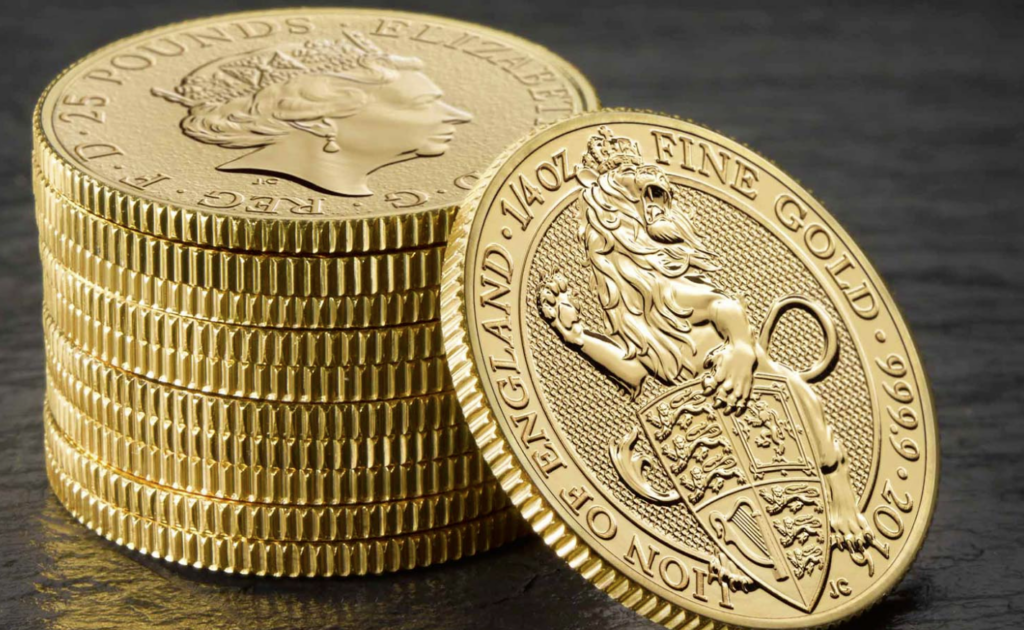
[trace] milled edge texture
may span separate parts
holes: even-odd
[[[439,285],[400,293],[381,293],[351,296],[308,297],[243,294],[192,286],[128,271],[116,275],[108,274],[102,264],[92,258],[84,268],[73,270],[66,266],[42,241],[39,246],[40,257],[44,267],[57,267],[64,273],[73,275],[75,280],[109,294],[117,294],[123,301],[158,311],[202,321],[256,328],[269,328],[310,332],[389,327],[439,321]]]
[[[254,502],[206,495],[194,491],[171,488],[139,478],[97,459],[48,429],[45,444],[51,458],[68,476],[101,501],[170,527],[213,535],[288,542],[334,542],[404,534],[452,525],[498,511],[509,506],[507,498],[490,474],[481,484],[398,499],[358,504],[316,504],[302,505]]]
[[[288,367],[344,368],[359,366],[401,363],[444,356],[438,321],[378,328],[323,330],[313,330],[243,327],[167,313],[129,302],[99,287],[78,284],[68,276],[54,277],[63,271],[53,266],[43,272],[43,303],[49,314],[61,329],[80,347],[102,357],[125,355],[127,346],[137,345],[137,353],[144,348],[189,360],[231,361],[243,364]]]
[[[86,381],[82,367],[109,367],[148,380],[183,389],[226,397],[270,401],[310,403],[326,403],[373,402],[387,399],[416,397],[439,393],[450,389],[446,362],[442,356],[394,363],[360,365],[339,367],[273,366],[241,363],[163,353],[152,349],[128,346],[124,354],[116,356],[97,356],[92,348],[83,348],[76,344],[44,308],[43,315],[43,330],[48,356],[63,364],[72,353],[77,364],[64,366],[80,380]]]
[[[77,454],[121,475],[136,478],[146,485],[223,500],[245,503],[296,507],[356,505],[398,501],[462,490],[488,482],[492,476],[476,451],[421,463],[383,465],[370,468],[316,470],[237,465],[191,459],[145,451],[140,453],[92,452],[66,434],[48,406],[43,405],[46,442],[65,457]]]
[[[165,561],[208,570],[247,575],[282,577],[338,577],[379,574],[428,566],[471,556],[495,548],[522,536],[527,529],[513,507],[456,525],[411,534],[354,541],[328,542],[289,542],[253,540],[246,538],[215,536],[164,526],[101,501],[63,473],[47,452],[47,472],[51,487],[62,504],[75,519],[97,534],[118,545]]]

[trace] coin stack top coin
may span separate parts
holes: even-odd
[[[44,317],[48,381],[44,418],[49,475],[55,492],[77,518],[111,540],[169,560],[233,572],[296,576],[376,573],[425,565],[485,550],[520,535],[525,526],[483,461],[458,407],[444,357],[438,304],[444,248],[454,211],[501,149],[538,126],[598,105],[588,82],[568,63],[533,43],[484,27],[432,16],[372,10],[304,9],[235,14],[169,26],[112,44],[68,68],[44,92],[34,116],[34,179],[44,281]]]

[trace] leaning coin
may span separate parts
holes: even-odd
[[[434,16],[366,9],[290,9],[233,14],[177,24],[124,39],[96,52],[65,71],[42,95],[34,117],[34,151],[47,181],[89,211],[135,231],[207,247],[292,254],[369,252],[444,245],[452,214],[485,166],[508,144],[536,126],[597,106],[595,91],[574,67],[544,48],[514,36],[474,24]]]
[[[571,566],[622,604],[670,628],[717,625],[762,628],[820,627],[851,617],[881,598],[904,576],[921,546],[935,505],[939,453],[933,404],[917,352],[888,292],[857,246],[810,194],[770,162],[741,145],[698,125],[646,113],[605,111],[558,123],[523,142],[495,165],[461,211],[448,251],[441,297],[447,356],[468,424],[503,486],[537,531]],[[541,184],[559,159],[570,165],[555,187]]]
[[[427,566],[477,554],[519,538],[527,529],[516,509],[510,508],[447,527],[397,536],[340,542],[259,540],[240,537],[217,536],[186,529],[163,526],[130,510],[119,508],[99,500],[65,475],[49,458],[47,470],[52,489],[68,511],[87,527],[116,544],[171,562],[215,571],[283,577],[322,577],[378,574]]]

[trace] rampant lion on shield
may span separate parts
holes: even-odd
[[[737,590],[759,584],[794,582],[824,571],[830,547],[849,552],[861,565],[869,547],[880,545],[858,507],[843,443],[826,420],[822,405],[808,382],[822,377],[833,365],[838,351],[834,325],[822,307],[799,296],[782,296],[767,317],[760,337],[753,331],[744,304],[717,286],[712,276],[716,255],[707,249],[691,224],[690,215],[662,167],[644,162],[638,144],[603,127],[591,139],[575,175],[583,189],[578,203],[578,231],[606,327],[604,334],[584,329],[579,306],[560,273],[544,280],[538,298],[541,313],[567,346],[580,353],[635,397],[650,376],[673,389],[640,414],[656,453],[679,489],[668,493],[654,488],[642,468],[651,465],[650,456],[635,453],[638,429],[609,446],[623,482],[647,500],[662,503],[684,501],[697,512],[706,511],[705,528],[726,553],[712,562],[722,580]],[[801,373],[771,358],[766,347],[783,310],[791,307],[804,308],[818,319],[826,335],[825,357]],[[793,590],[791,599],[803,607],[801,596]],[[734,498],[728,506],[719,499],[732,493]]]

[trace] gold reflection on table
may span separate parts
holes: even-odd
[[[193,630],[199,627],[223,630],[259,628],[263,630],[321,627],[361,629],[383,627],[466,627],[473,624],[473,608],[503,597],[495,582],[508,586],[518,573],[525,584],[534,578],[534,568],[519,555],[536,540],[529,536],[484,556],[378,578],[314,579],[271,579],[215,573],[166,563],[117,546],[92,534],[74,521],[51,494],[37,519],[34,537],[42,553],[35,585],[37,603],[45,626],[53,630],[109,630],[121,628],[149,628]],[[545,553],[527,555],[543,558]]]

